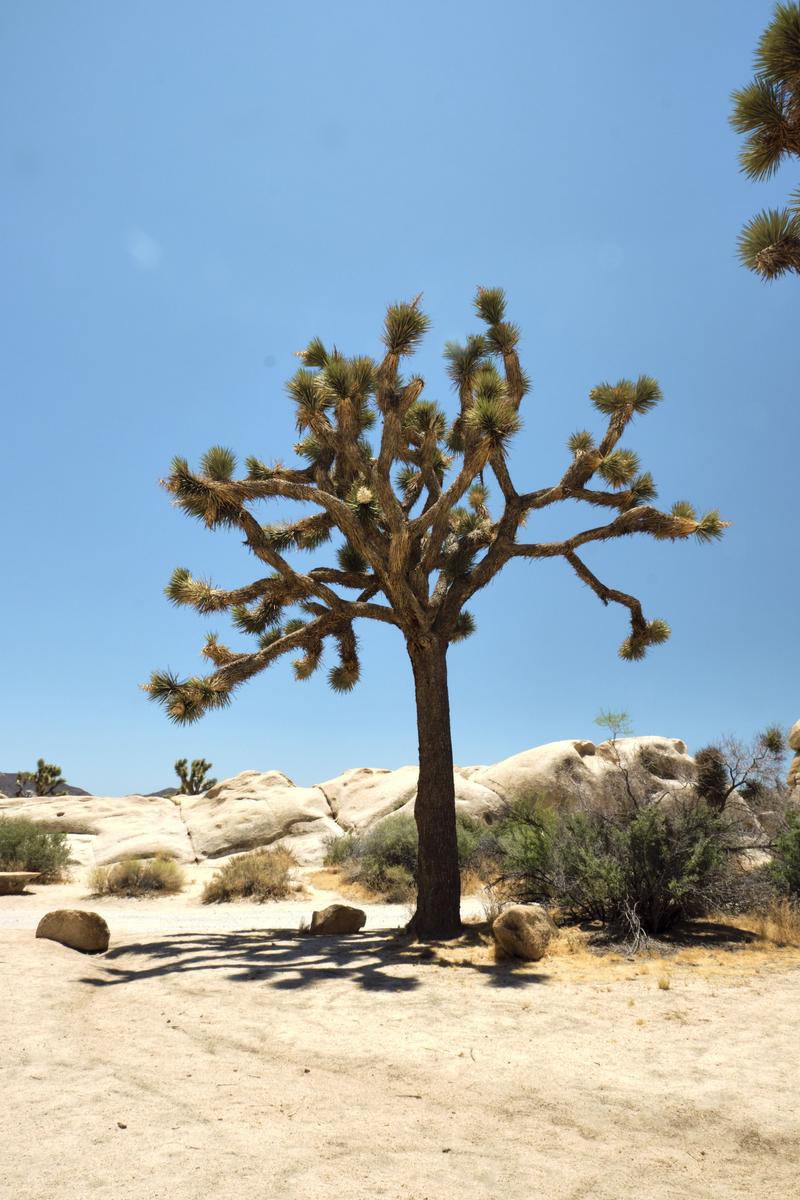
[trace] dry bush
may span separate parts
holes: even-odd
[[[291,870],[297,861],[291,851],[281,847],[260,849],[230,858],[205,886],[202,895],[203,903],[217,903],[246,898],[259,902],[284,899],[292,892]]]
[[[786,896],[775,900],[765,910],[744,916],[740,923],[747,926],[760,938],[781,947],[787,946],[800,947],[800,904]]]
[[[346,884],[361,886],[367,896],[393,903],[404,903],[412,900],[416,891],[417,861],[417,829],[413,816],[399,811],[387,817],[366,832],[345,834],[328,840],[324,865],[340,872]],[[463,895],[478,890],[490,873],[486,865],[486,845],[490,840],[486,825],[464,813],[456,813],[456,829]]]
[[[481,905],[485,919],[491,929],[493,923],[501,914],[510,902],[497,887],[486,883],[480,894]]]
[[[185,880],[183,871],[174,860],[162,854],[150,859],[130,858],[106,867],[95,867],[90,876],[90,887],[93,895],[101,896],[110,895],[134,897],[157,893],[176,893],[182,890]]]

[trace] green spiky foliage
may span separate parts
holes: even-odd
[[[644,535],[660,540],[714,539],[725,527],[716,512],[699,517],[685,504],[669,512],[654,508],[655,484],[632,450],[619,444],[637,418],[647,414],[662,400],[658,383],[648,376],[597,385],[588,398],[600,417],[597,430],[573,433],[564,469],[556,481],[533,491],[520,491],[512,481],[507,454],[521,423],[521,405],[529,385],[518,356],[519,329],[507,319],[505,294],[498,288],[478,288],[474,306],[483,330],[445,347],[446,370],[455,391],[454,403],[446,407],[424,397],[424,379],[402,370],[429,327],[419,299],[390,306],[384,322],[382,358],[349,357],[314,338],[300,354],[301,365],[287,386],[302,439],[294,467],[248,457],[245,476],[237,478],[234,454],[215,446],[194,470],[179,456],[164,484],[176,505],[211,529],[234,529],[259,565],[257,579],[227,590],[178,567],[166,588],[170,601],[205,615],[226,613],[245,644],[226,645],[216,633],[209,634],[203,652],[210,671],[187,678],[156,671],[145,688],[175,722],[187,723],[226,705],[240,685],[289,655],[297,681],[311,680],[325,663],[328,683],[336,693],[349,693],[361,676],[356,624],[369,619],[396,628],[404,638],[414,671],[420,740],[420,774],[417,801],[421,861],[416,929],[432,936],[457,925],[458,873],[454,857],[454,802],[446,664],[447,647],[468,638],[476,628],[467,603],[513,560],[563,560],[602,602],[625,609],[631,627],[619,653],[634,661],[669,635],[666,622],[645,619],[639,599],[604,583],[583,561],[584,550],[613,539]],[[521,534],[529,518],[565,501],[603,511],[603,518],[555,541],[529,541]],[[332,542],[329,565],[307,566],[304,556]],[[269,502],[280,502],[282,521],[266,523],[256,511]],[[284,519],[293,501],[301,508],[296,521]]]
[[[751,180],[769,179],[787,157],[800,157],[800,2],[777,4],[771,22],[760,39],[755,58],[755,77],[749,84],[733,93],[732,126],[746,139],[740,155],[741,169]],[[790,272],[800,273],[800,192],[799,188],[791,196],[787,208],[762,211],[745,224],[739,239],[739,255],[745,265],[767,281]]]
[[[32,772],[18,772],[16,780],[16,793],[18,797],[28,794],[35,796],[52,796],[63,794],[67,784],[61,773],[61,769],[58,765],[47,763],[44,759],[38,758],[36,766],[36,770]]]
[[[192,760],[190,768],[186,759],[180,759],[175,762],[174,768],[181,785],[178,790],[178,794],[185,795],[198,795],[208,790],[216,784],[217,780],[208,776],[213,764],[201,758]]]

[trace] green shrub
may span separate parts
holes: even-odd
[[[355,849],[358,838],[352,834],[343,835],[330,837],[327,841],[324,861],[326,866],[337,867],[354,857]]]
[[[417,828],[413,815],[397,813],[387,817],[372,829],[362,835],[348,834],[329,840],[324,864],[342,869],[346,878],[380,895],[389,902],[404,902],[413,896],[417,872],[418,842]],[[487,842],[487,829],[478,821],[463,814],[457,814],[456,827],[459,862],[462,871],[476,868]]]
[[[776,884],[781,890],[795,897],[800,897],[800,816],[796,813],[791,813],[783,829],[777,836],[773,849],[773,859],[769,869]]]
[[[202,903],[216,903],[245,898],[260,902],[283,899],[292,892],[290,871],[297,861],[289,850],[278,847],[261,849],[233,857],[222,866],[205,886],[202,895]]]
[[[176,893],[183,889],[185,879],[183,871],[175,861],[163,854],[150,859],[129,858],[109,866],[94,868],[90,876],[90,887],[93,895],[110,895],[134,897],[155,893]]]
[[[596,812],[558,813],[535,802],[516,804],[497,830],[502,875],[517,899],[553,904],[575,920],[595,920],[620,928],[634,922],[650,935],[665,932],[678,920],[706,909],[712,902],[714,888],[726,870],[727,825],[702,802],[678,804],[647,803],[612,817]]]
[[[41,882],[53,882],[62,878],[70,858],[70,851],[65,832],[45,830],[29,819],[0,817],[0,871],[38,871],[41,875]]]

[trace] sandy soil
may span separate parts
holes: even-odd
[[[800,1162],[800,1080],[796,1017],[800,1007],[800,955],[795,951],[722,950],[691,946],[670,960],[631,961],[565,950],[525,969],[497,963],[475,937],[440,952],[404,947],[386,927],[405,919],[402,907],[370,906],[367,930],[353,939],[303,938],[292,932],[312,904],[200,906],[195,899],[76,902],[103,912],[113,931],[107,955],[92,959],[32,936],[40,914],[52,907],[74,905],[82,890],[73,885],[0,900],[0,1051],[5,1089],[0,1121],[0,1193],[61,1199],[170,1200],[287,1197],[299,1200],[460,1200],[464,1198],[572,1200],[675,1200],[796,1195]]]

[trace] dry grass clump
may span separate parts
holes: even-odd
[[[173,894],[182,890],[185,880],[183,871],[174,860],[164,855],[159,855],[151,859],[130,858],[107,867],[95,867],[91,873],[89,883],[93,895],[101,896],[110,895],[134,897],[157,893]]]
[[[800,947],[800,902],[788,897],[781,897],[774,900],[763,910],[748,914],[741,914],[735,918],[735,923],[740,927],[755,933],[758,938],[780,947]]]
[[[259,902],[284,899],[292,892],[291,870],[297,861],[291,851],[280,847],[257,850],[233,857],[222,866],[205,886],[202,895],[202,902],[208,904],[247,898]]]
[[[86,821],[78,819],[67,819],[49,818],[47,819],[36,819],[33,823],[41,830],[51,833],[62,833],[76,835],[98,835],[97,827]]]

